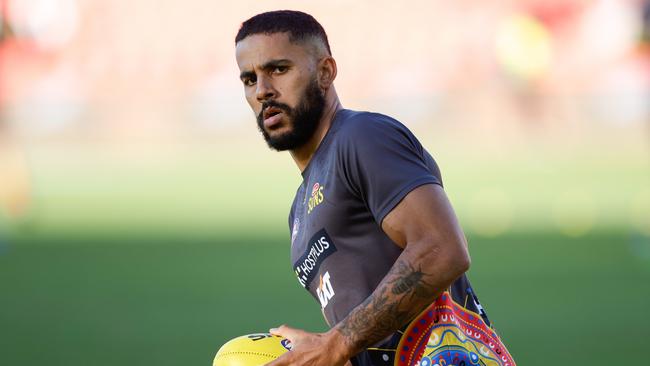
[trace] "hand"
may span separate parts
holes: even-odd
[[[347,355],[345,344],[340,333],[332,330],[325,333],[313,333],[283,325],[279,327],[270,329],[270,333],[288,339],[292,345],[292,350],[286,353],[277,359],[264,366],[337,366],[350,365],[348,360],[351,355]]]

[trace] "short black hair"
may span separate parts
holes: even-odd
[[[303,12],[291,10],[279,10],[258,14],[243,22],[235,38],[235,44],[251,35],[260,34],[289,33],[289,41],[296,42],[304,41],[312,37],[321,40],[324,44],[329,55],[331,55],[331,51],[326,33],[324,29],[313,16]]]

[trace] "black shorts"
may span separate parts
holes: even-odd
[[[350,360],[353,366],[393,366],[396,353],[396,349],[399,343],[402,333],[398,332],[393,335],[390,340],[376,347],[371,347],[355,356]]]

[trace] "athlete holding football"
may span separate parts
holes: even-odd
[[[294,11],[276,11],[257,15],[243,23],[236,37],[236,57],[247,101],[256,115],[259,129],[271,149],[290,152],[304,180],[298,189],[289,216],[292,264],[299,282],[316,298],[331,329],[324,333],[312,333],[282,325],[270,332],[290,339],[294,349],[268,365],[274,366],[295,365],[329,366],[346,364],[367,365],[462,364],[515,365],[512,359],[494,331],[465,275],[470,263],[466,240],[443,189],[440,172],[434,160],[409,130],[399,122],[385,115],[347,110],[342,107],[333,84],[337,74],[337,68],[323,27],[311,15]]]

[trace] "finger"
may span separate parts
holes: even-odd
[[[295,340],[300,337],[300,335],[305,332],[304,331],[294,328],[290,327],[286,325],[282,325],[276,328],[271,328],[269,332],[274,335],[277,335],[288,339],[293,342]]]

